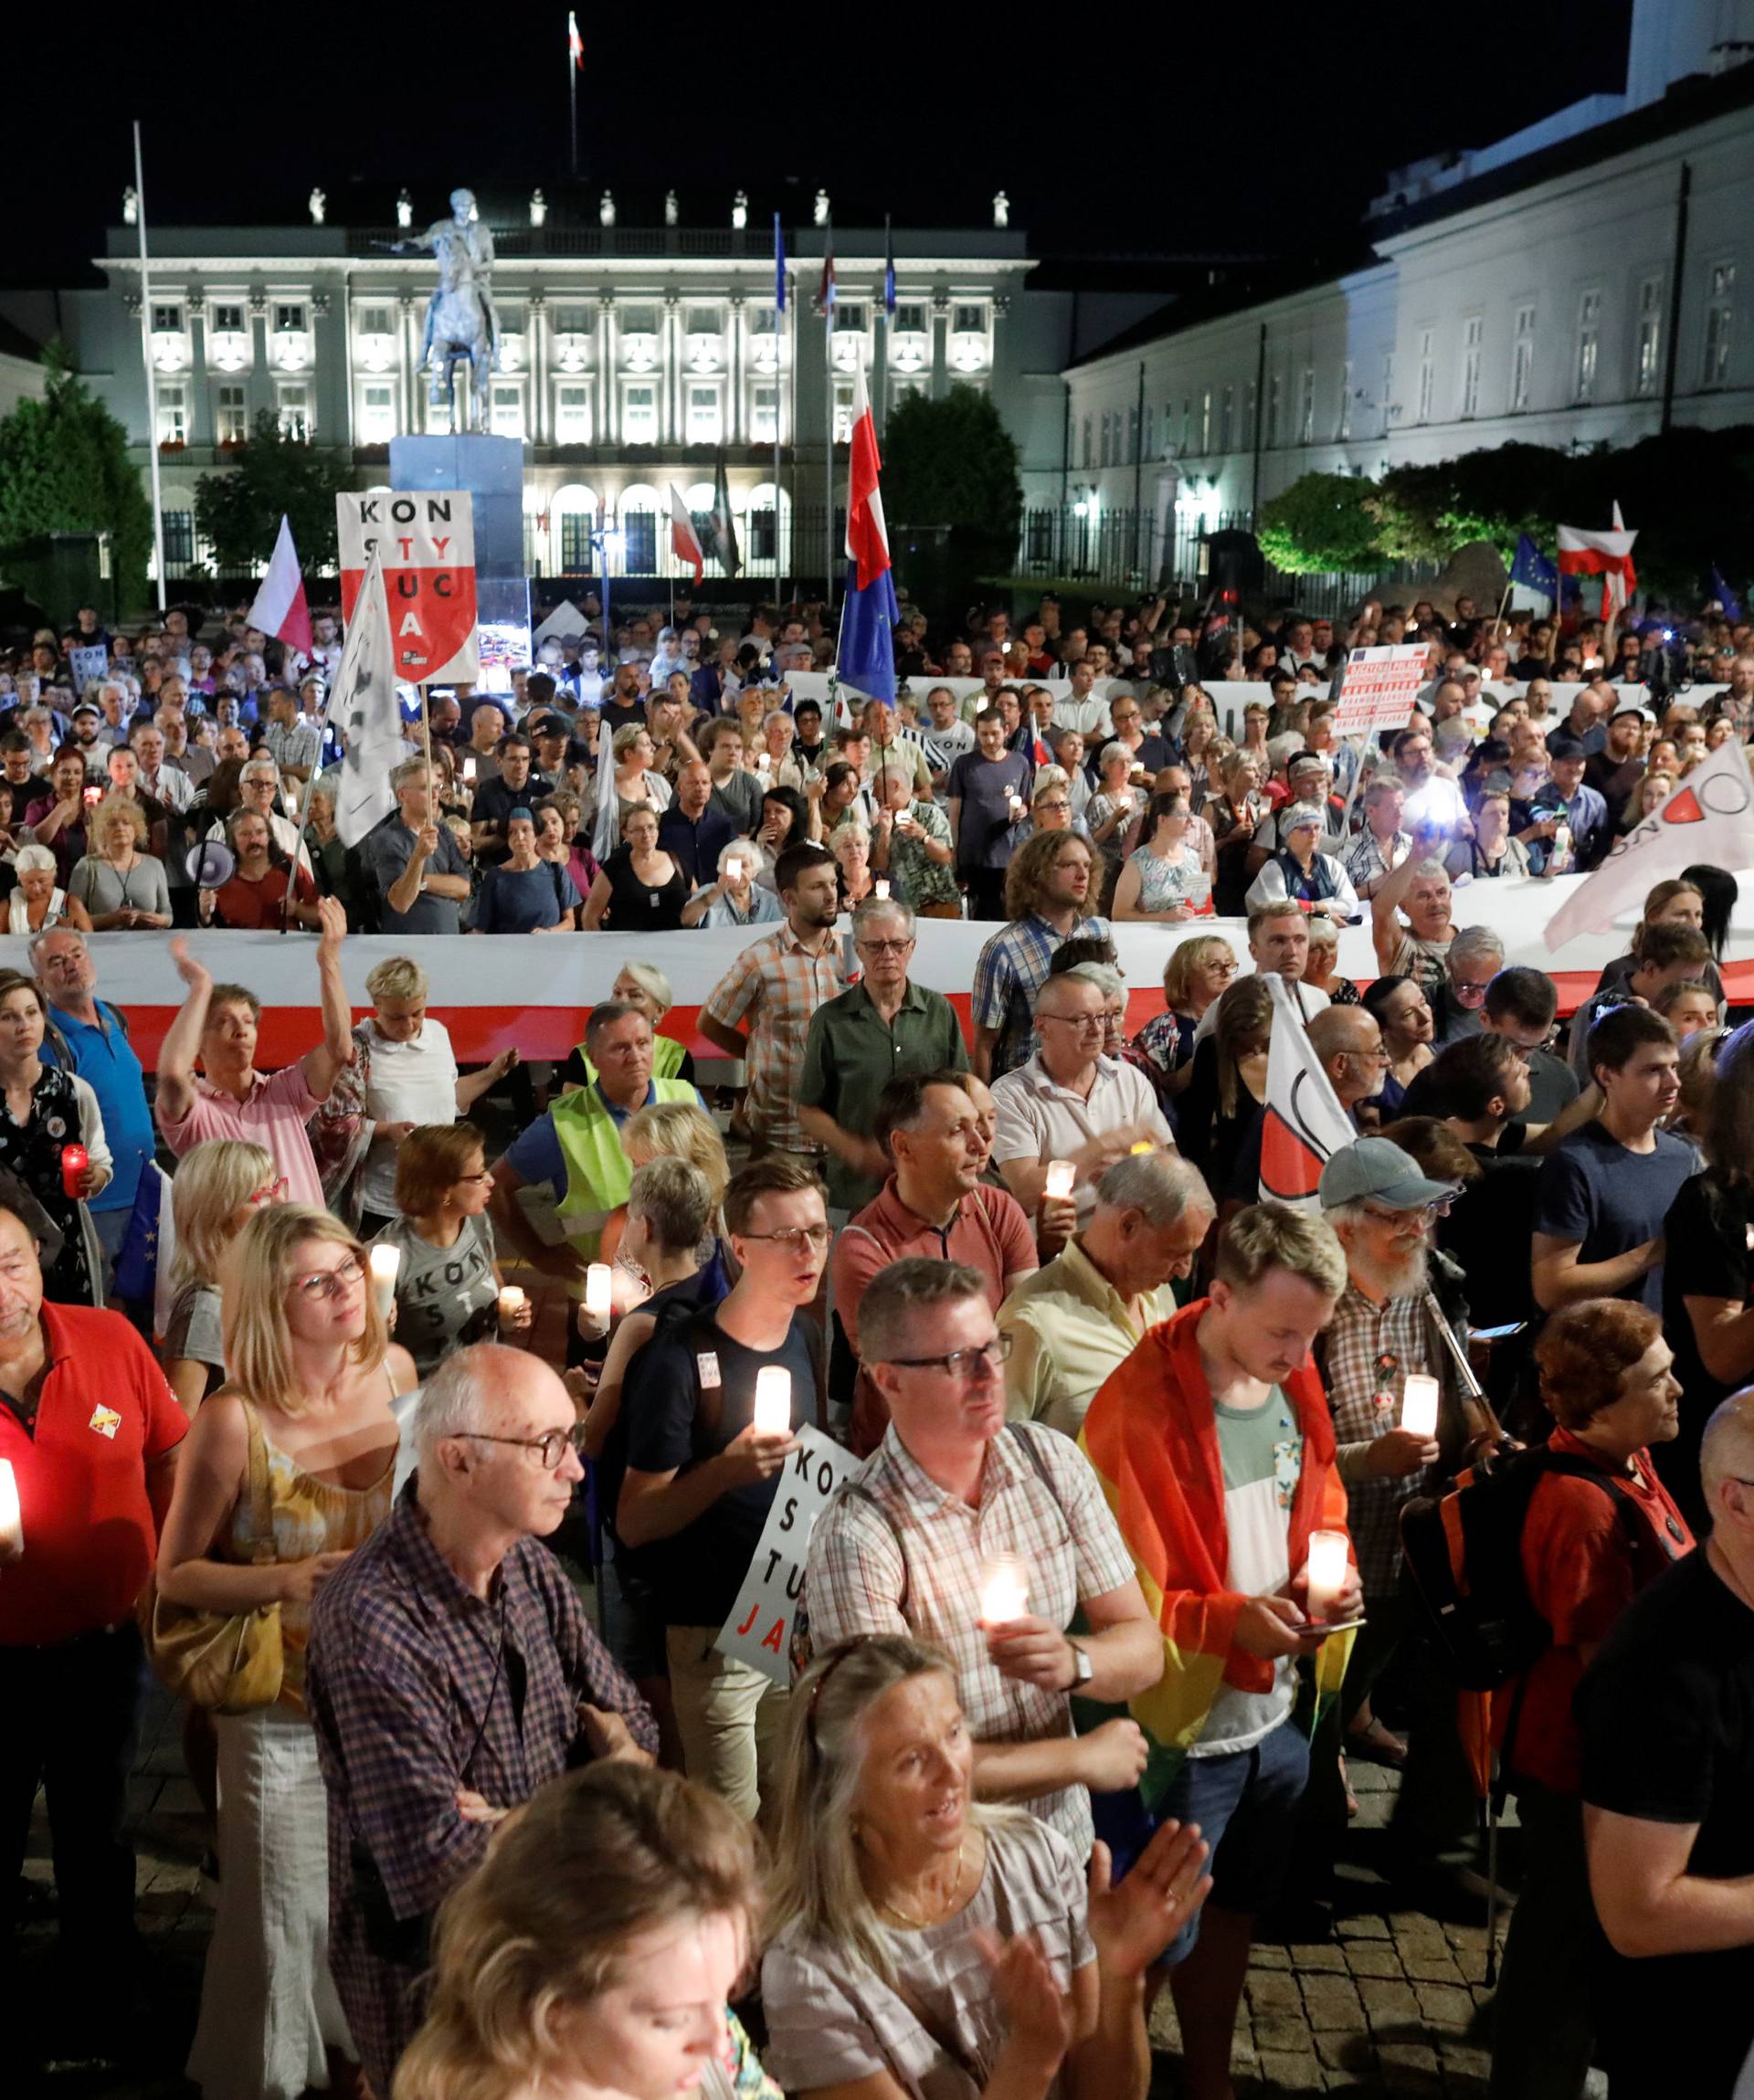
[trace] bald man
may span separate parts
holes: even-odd
[[[1360,1006],[1329,1007],[1313,1017],[1306,1029],[1310,1046],[1329,1081],[1339,1104],[1357,1129],[1374,1126],[1374,1112],[1360,1113],[1361,1105],[1379,1092],[1388,1061],[1376,1018]],[[1260,1201],[1261,1145],[1265,1118],[1259,1116],[1239,1152],[1230,1184],[1224,1192],[1226,1215],[1235,1207]],[[1284,1025],[1275,1014],[1274,1026]]]

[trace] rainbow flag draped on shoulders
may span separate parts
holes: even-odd
[[[1200,1298],[1153,1329],[1098,1391],[1079,1436],[1134,1561],[1146,1603],[1162,1634],[1165,1670],[1157,1684],[1129,1702],[1128,1711],[1149,1737],[1150,1755],[1140,1789],[1146,1809],[1156,1809],[1199,1736],[1220,1683],[1263,1694],[1272,1684],[1273,1666],[1234,1646],[1234,1628],[1246,1598],[1225,1588],[1229,1553],[1224,1486],[1212,1401],[1204,1381],[1196,1334],[1208,1302]],[[1305,1566],[1312,1530],[1346,1530],[1347,1494],[1336,1467],[1336,1443],[1325,1391],[1313,1364],[1305,1364],[1284,1388],[1304,1439],[1302,1465],[1289,1518],[1289,1564],[1294,1572]],[[1354,1635],[1331,1635],[1316,1657],[1310,1728],[1339,1691]]]

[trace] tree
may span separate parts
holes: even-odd
[[[882,483],[886,513],[898,523],[914,527],[972,527],[1009,543],[1015,542],[1022,509],[1018,449],[988,395],[959,382],[941,400],[913,395],[893,407],[884,432]]]
[[[234,452],[235,466],[199,477],[194,496],[198,530],[212,546],[219,573],[234,576],[245,575],[271,555],[283,514],[289,519],[301,565],[307,574],[334,570],[338,558],[335,497],[348,483],[347,469],[341,461],[282,430],[271,411],[259,413],[249,440]]]
[[[1336,473],[1308,472],[1263,506],[1258,539],[1264,556],[1284,574],[1300,575],[1373,570],[1383,561],[1376,520],[1368,504],[1376,488],[1367,480]]]
[[[122,604],[131,607],[143,604],[153,531],[151,507],[128,453],[128,439],[122,426],[69,368],[63,346],[56,341],[45,350],[46,398],[22,400],[0,423],[0,552],[11,551],[52,532],[107,533]]]

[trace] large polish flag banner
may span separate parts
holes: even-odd
[[[1259,1188],[1261,1198],[1315,1213],[1319,1208],[1317,1193],[1321,1172],[1329,1156],[1355,1140],[1357,1131],[1342,1108],[1310,1044],[1296,987],[1274,972],[1266,976],[1273,1006],[1266,1098],[1263,1109]]]
[[[396,675],[407,683],[476,681],[481,674],[477,630],[477,597],[471,497],[468,491],[340,492],[336,498],[343,618],[350,618],[372,554],[379,551],[390,616]]]
[[[313,638],[305,590],[288,518],[283,513],[273,554],[247,618],[250,626],[284,642],[308,659],[312,655]]]

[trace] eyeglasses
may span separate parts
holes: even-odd
[[[290,1187],[289,1177],[283,1176],[257,1188],[248,1199],[251,1207],[259,1208],[282,1202],[287,1198]]]
[[[746,1240],[781,1244],[795,1253],[801,1253],[807,1247],[811,1250],[826,1248],[832,1239],[832,1227],[824,1224],[795,1228],[766,1233],[745,1232],[739,1236]]]
[[[1451,1194],[1421,1206],[1395,1208],[1366,1202],[1364,1207],[1368,1215],[1379,1222],[1398,1224],[1416,1222],[1421,1229],[1449,1214],[1455,1200],[1455,1196]]]
[[[1011,1356],[1014,1337],[1009,1332],[998,1334],[985,1345],[956,1350],[943,1355],[918,1358],[889,1358],[893,1367],[915,1367],[938,1369],[954,1377],[965,1377],[978,1361],[990,1370],[998,1371]]]
[[[860,953],[874,956],[889,955],[903,955],[916,944],[912,937],[893,940],[859,940],[853,944]]]
[[[364,1274],[364,1266],[357,1255],[350,1254],[333,1270],[312,1272],[293,1280],[293,1286],[308,1300],[314,1302],[330,1299],[351,1288]]]
[[[1451,979],[1451,990],[1459,1001],[1471,1005],[1484,1000],[1490,981],[1475,982]]]
[[[536,1452],[545,1472],[554,1472],[559,1466],[563,1452],[569,1448],[576,1453],[582,1453],[587,1427],[581,1421],[567,1429],[554,1429],[534,1439],[518,1439],[466,1431],[457,1433],[472,1440],[481,1440]]]
[[[1100,1034],[1106,1027],[1106,1017],[1103,1015],[1090,1016],[1063,1016],[1049,1014],[1036,1016],[1038,1024],[1050,1023],[1067,1026],[1082,1034]]]

